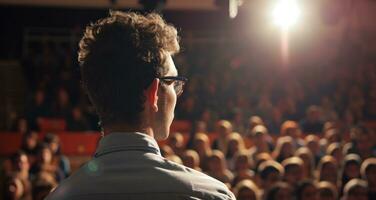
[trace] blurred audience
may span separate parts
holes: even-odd
[[[168,160],[173,161],[209,175],[225,183],[234,193],[238,199],[273,200],[296,199],[349,200],[376,199],[376,138],[374,130],[365,122],[376,119],[376,68],[374,62],[365,61],[349,64],[340,64],[336,63],[331,66],[307,66],[281,70],[253,63],[251,56],[239,55],[217,44],[186,48],[184,53],[175,57],[175,61],[179,64],[179,71],[190,79],[176,107],[176,119],[185,121],[191,124],[190,130],[171,133],[170,138],[160,146],[162,155]],[[55,132],[44,131],[41,122],[45,119],[58,119],[67,124],[63,130],[69,132],[96,131],[100,129],[99,119],[80,86],[76,73],[77,63],[72,60],[74,51],[55,45],[45,44],[38,47],[24,64],[28,72],[29,94],[23,111],[10,110],[6,131],[17,133],[22,136],[20,150],[3,160],[1,174],[1,199],[23,200],[42,199],[62,180],[71,174],[71,161],[63,153],[64,146]]]

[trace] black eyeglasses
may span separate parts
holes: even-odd
[[[179,76],[165,76],[167,77],[163,77],[159,78],[161,81],[168,85],[173,84],[175,92],[178,98],[183,92],[184,87],[185,83],[189,80],[185,77]]]

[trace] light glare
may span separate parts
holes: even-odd
[[[275,7],[272,14],[273,14],[274,23],[282,28],[286,29],[290,27],[292,25],[296,23],[300,14],[300,11],[297,4],[295,0],[279,0],[279,1]]]

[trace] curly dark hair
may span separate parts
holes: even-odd
[[[177,31],[173,26],[166,23],[159,14],[152,13],[145,16],[132,12],[110,11],[110,15],[95,22],[87,26],[79,45],[78,59],[80,66],[83,86],[87,92],[90,99],[96,109],[102,123],[127,123],[134,124],[140,123],[140,115],[144,108],[143,105],[146,99],[143,93],[155,78],[163,76],[167,73],[163,66],[166,59],[166,53],[174,54],[179,51],[179,45]]]

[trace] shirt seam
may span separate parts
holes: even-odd
[[[113,147],[109,147],[103,150],[99,151],[94,154],[94,157],[98,158],[99,157],[103,155],[108,154],[113,152],[128,151],[141,151],[153,153],[159,155],[159,151],[157,148],[148,146],[111,146]]]

